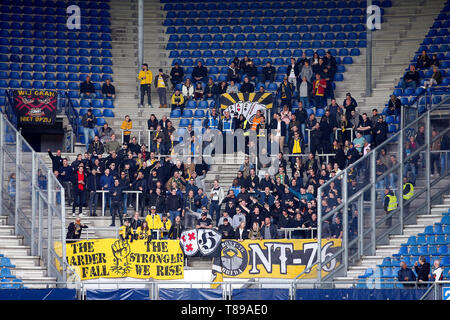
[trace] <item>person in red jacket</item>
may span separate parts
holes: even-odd
[[[313,96],[314,106],[317,108],[323,108],[326,106],[325,91],[327,84],[325,79],[321,79],[320,74],[316,74],[316,79],[313,83]]]
[[[85,201],[86,186],[87,180],[83,165],[79,165],[77,171],[72,174],[72,180],[74,199],[72,207],[72,213],[74,217],[75,215],[75,207],[78,206],[79,208],[79,215],[82,216],[82,208]]]

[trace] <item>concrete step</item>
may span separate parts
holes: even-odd
[[[30,254],[31,247],[29,246],[15,245],[0,245],[0,253],[6,256],[26,256]]]
[[[47,269],[45,267],[35,266],[20,267],[16,266],[16,268],[11,268],[11,273],[17,277],[22,279],[24,280],[29,277],[33,278],[36,277],[45,277],[47,273]]]
[[[18,246],[22,245],[23,241],[23,237],[19,236],[11,235],[0,235],[0,247],[1,245],[8,246]]]

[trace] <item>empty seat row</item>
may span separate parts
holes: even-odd
[[[237,54],[229,54],[229,60],[222,58],[217,59],[211,58],[206,59],[199,58],[194,60],[190,58],[182,60],[178,58],[172,60],[172,66],[176,63],[183,66],[190,66],[197,65],[197,61],[201,61],[203,65],[210,66],[228,66],[236,55]],[[285,65],[290,63],[290,58],[277,58],[273,59],[268,57],[263,59],[251,57],[253,61],[256,66],[264,65],[268,62],[274,65]],[[352,57],[347,56],[341,57],[331,54],[335,57],[337,65],[342,63],[347,64],[352,63]],[[301,57],[301,50],[298,51],[294,50],[292,57]],[[307,51],[306,55],[309,57],[313,56]],[[331,52],[334,49],[330,49]],[[342,50],[347,50],[346,48]]]
[[[0,13],[0,21],[11,22],[39,23],[43,23],[62,24],[67,20],[67,14],[62,15],[58,16],[47,15],[17,14],[12,14]],[[109,18],[100,18],[93,17],[89,18],[85,16],[81,16],[81,23],[86,26],[93,25],[107,26],[111,24]]]
[[[355,31],[360,32],[364,31],[366,27],[364,24],[349,24],[351,23],[341,24],[337,21],[328,23],[324,22],[320,24],[307,24],[306,21],[297,21],[289,25],[280,25],[276,27],[271,25],[267,26],[257,25],[247,25],[243,27],[239,25],[231,27],[229,26],[214,26],[210,27],[204,26],[200,27],[194,26],[186,27],[182,26],[178,27],[169,26],[165,32],[169,34],[188,34],[190,35],[199,33],[206,34],[229,34],[231,33],[236,34],[243,33],[247,34],[252,33],[265,33],[269,34],[274,33],[305,33],[309,32],[313,33],[324,32],[351,32]]]
[[[0,88],[6,88],[17,89],[21,88],[28,89],[32,88],[37,89],[44,89],[53,90],[51,89],[66,90],[68,89],[73,90],[79,90],[79,85],[72,82],[68,84],[65,82],[61,82],[47,81],[43,82],[39,80],[35,80],[31,82],[30,80],[23,80],[19,82],[18,80],[11,80],[7,81],[0,78]],[[98,90],[101,90],[101,85],[98,83],[94,83],[94,87]],[[106,78],[102,79],[103,82]]]
[[[46,0],[2,0],[1,4],[6,6],[9,5],[29,7],[43,7],[46,11],[50,8],[60,8],[65,10],[67,7],[67,2],[59,0],[60,1]],[[71,1],[72,3],[77,4],[80,8],[85,9],[104,9],[109,10],[109,5],[105,2],[110,2],[107,0],[91,0],[87,1]]]
[[[32,8],[30,7],[22,7],[15,5],[10,7],[4,5],[0,7],[0,13],[4,13],[9,14],[9,13],[18,14],[25,14],[30,15],[28,14],[43,15],[58,15],[62,16],[67,17],[67,14],[63,8],[58,9],[37,7]],[[93,9],[89,10],[81,9],[80,12],[81,16],[90,17],[100,17],[109,18],[110,14],[108,10],[95,10]]]
[[[79,108],[77,107],[86,108],[93,108],[97,109],[104,108],[114,108],[114,104],[112,100],[110,99],[103,99],[103,103],[100,99],[90,99],[92,100],[86,99],[81,99],[79,103],[78,100],[73,100],[72,103],[74,107]]]
[[[449,44],[450,42],[450,37],[445,37],[439,36],[437,37],[426,37],[423,42],[422,45],[439,44]]]
[[[18,47],[14,46],[10,47],[2,46],[0,49],[0,54],[32,55],[43,56],[77,56],[108,57],[112,57],[111,50],[100,50],[94,49],[90,50],[86,49],[80,49],[78,50],[73,48],[69,49],[57,48],[59,49],[49,48],[45,48],[45,49],[38,47],[31,49],[31,47]]]
[[[236,50],[245,49],[249,50],[254,49],[262,50],[263,49],[296,49],[303,48],[301,49],[317,48],[315,49],[324,48],[345,48],[366,47],[366,40],[356,41],[350,40],[348,41],[318,41],[288,42],[259,42],[255,43],[251,42],[236,42],[212,43],[211,45],[208,43],[195,43],[195,42],[188,44],[181,42],[177,45],[174,43],[168,43],[166,47],[167,50],[204,50],[208,51],[209,49],[216,50],[228,50],[232,49]]]
[[[220,1],[216,3],[211,1],[205,3],[201,1],[194,1],[184,4],[177,1],[179,3],[173,3],[169,0],[162,0],[161,3],[166,3],[162,8],[167,11],[172,10],[180,11],[183,10],[194,10],[198,11],[203,10],[240,10],[275,9],[273,10],[282,9],[322,9],[326,8],[328,9],[359,8],[366,8],[366,1],[304,1],[282,2],[275,1],[267,2],[235,2],[237,1],[226,2]],[[391,0],[378,1],[376,0],[371,3],[376,5],[384,7],[384,8],[393,6]]]
[[[196,11],[198,10],[182,11],[179,10],[175,11],[171,10],[167,12],[166,18],[207,18],[238,18],[245,17],[249,18],[254,17],[311,17],[320,16],[324,17],[331,16],[361,16],[366,13],[358,8],[354,9],[343,9],[341,10],[337,9],[329,10],[325,9],[317,10],[313,9],[309,10],[302,9],[298,10],[289,9],[285,10],[280,9],[275,11],[270,9],[262,11],[263,10],[236,10],[230,11],[226,10],[220,11]]]
[[[292,51],[288,49],[281,51],[277,49],[275,50],[259,50],[261,51],[253,50],[246,51],[244,50],[225,50],[227,51],[218,50],[213,53],[212,51],[208,50],[202,52],[198,50],[191,51],[187,50],[179,51],[174,50],[169,52],[169,58],[201,58],[199,57],[207,58],[216,57],[214,58],[229,57],[236,57],[242,58],[247,55],[250,57],[273,57],[271,58],[280,57],[289,57],[297,55]],[[349,51],[348,49],[342,48],[337,53],[338,56],[359,56],[361,51],[357,48],[353,48]],[[316,48],[328,48],[323,46]]]
[[[32,22],[23,22],[25,23],[3,21],[3,28],[8,29],[14,31],[25,30],[34,31],[38,30],[39,31],[63,31],[61,32],[67,31],[67,25],[62,23],[45,23],[44,21]],[[93,32],[102,33],[111,33],[111,29],[106,25],[86,25],[80,24],[80,29],[77,29],[77,32],[88,32],[95,33]],[[67,18],[63,19],[66,23]],[[16,19],[11,21],[17,21]]]
[[[64,48],[70,48],[101,49],[113,49],[109,41],[74,41],[56,40],[49,39],[45,40],[41,39],[26,38],[21,39],[20,40],[21,36],[16,37],[8,35],[5,35],[6,30],[0,30],[0,44],[5,46],[9,45],[14,46],[25,46],[44,47],[55,48],[53,47]]]
[[[50,31],[45,32],[43,31],[34,31],[34,32],[27,30],[21,32],[17,31],[7,31],[8,27],[5,26],[6,22],[0,22],[0,30],[2,30],[0,36],[5,37],[25,38],[48,39],[75,40],[73,41],[80,40],[85,41],[89,40],[93,41],[97,41],[101,40],[106,41],[112,41],[111,37],[109,33],[102,33],[100,34],[96,32],[86,33],[65,32],[61,31],[54,32]]]
[[[352,31],[348,33],[342,32],[326,32],[314,33],[314,34],[306,32],[301,34],[297,33],[289,34],[291,33],[260,33],[257,35],[253,33],[245,34],[223,34],[219,33],[213,34],[206,34],[202,36],[199,34],[193,34],[192,36],[188,34],[183,34],[179,35],[175,34],[170,35],[169,42],[181,42],[185,43],[190,42],[201,42],[200,46],[205,44],[202,44],[211,42],[215,43],[219,42],[248,41],[246,42],[258,41],[262,42],[267,41],[297,41],[304,40],[302,41],[321,40],[347,40],[366,39],[366,32],[357,33]]]
[[[31,56],[25,55],[21,57],[17,55],[11,55],[9,58],[8,55],[0,54],[0,62],[9,62],[7,61],[18,63],[40,63],[63,64],[72,64],[79,65],[77,64],[86,65],[112,65],[112,60],[109,58],[95,58],[81,57],[77,58],[72,56],[67,58],[60,56],[56,58],[52,56],[46,56],[45,59],[41,56],[34,56],[32,59]]]
[[[29,64],[25,64],[11,63],[9,66],[8,63],[0,63],[0,71],[7,71],[9,70],[18,72],[22,71],[31,72],[33,71],[38,72],[47,72],[70,73],[86,73],[109,74],[113,73],[111,66],[104,66],[100,68],[99,66],[93,66],[89,67],[84,65],[80,66],[74,65],[67,65],[61,64],[57,65],[47,64],[45,66],[41,64],[35,64],[33,65]],[[58,74],[56,78],[64,76]],[[69,78],[74,76],[67,75]],[[60,81],[65,81],[64,79]]]
[[[38,72],[33,73],[27,72],[22,72],[22,75],[18,72],[10,72],[0,71],[0,79],[28,80],[32,80],[63,81],[61,82],[70,81],[84,81],[86,77],[86,74],[67,74],[69,75],[58,73],[59,74],[51,73],[45,73],[45,74]],[[98,82],[103,80],[102,79],[112,79],[112,77],[106,74],[102,76],[99,74],[92,74],[90,79],[94,82]]]
[[[350,18],[348,17],[333,17],[325,18],[327,17],[315,18],[311,17],[307,18],[263,18],[241,19],[233,18],[229,19],[225,18],[215,19],[185,19],[165,19],[163,23],[164,26],[214,26],[233,25],[237,26],[246,25],[272,25],[313,24],[332,24],[336,23],[345,24],[359,24],[365,22],[365,17],[354,16]]]

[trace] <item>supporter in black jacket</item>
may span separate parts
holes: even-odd
[[[91,174],[88,175],[87,180],[86,188],[89,195],[89,215],[92,216],[97,216],[96,214],[96,210],[98,198],[98,193],[95,191],[100,190],[100,174],[97,174],[97,170],[96,169],[92,169]]]
[[[243,93],[250,93],[254,92],[254,85],[250,82],[249,81],[249,77],[245,77],[244,79],[244,83],[241,85],[240,92]]]
[[[81,98],[95,98],[95,89],[94,85],[90,80],[90,76],[86,76],[86,80],[80,84],[80,90]]]
[[[52,161],[52,171],[59,171],[62,166],[63,160],[61,156],[61,150],[59,149],[57,150],[56,155],[53,155],[50,149],[48,149],[48,154]]]
[[[417,275],[417,279],[419,283],[418,286],[421,287],[427,287],[427,284],[421,284],[421,282],[425,282],[429,281],[430,268],[430,264],[427,262],[425,257],[424,256],[420,256],[419,258],[419,262],[415,262],[414,267],[415,271]]]
[[[207,78],[208,74],[207,68],[204,66],[203,66],[201,61],[198,61],[197,66],[193,68],[192,75],[193,79],[194,77],[194,82],[201,81],[205,83],[207,82]]]
[[[233,228],[226,217],[223,220],[223,224],[219,226],[218,231],[222,236],[223,239],[233,239],[235,235],[235,232]]]
[[[374,130],[375,140],[376,146],[380,145],[381,144],[387,139],[388,127],[386,122],[385,122],[383,117],[380,117],[375,125]]]
[[[179,66],[178,62],[176,62],[170,73],[172,86],[175,88],[177,84],[182,82],[183,81],[184,73],[184,69]]]
[[[274,82],[275,78],[275,73],[276,73],[275,69],[271,64],[269,61],[265,64],[267,65],[262,69],[262,82],[266,83],[265,82],[267,81],[272,82]]]

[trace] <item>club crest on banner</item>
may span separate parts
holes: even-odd
[[[221,243],[222,238],[221,234],[214,230],[206,229],[199,229],[198,232],[198,243],[199,249],[202,254],[202,255],[207,256],[213,253],[218,247]]]
[[[199,248],[198,240],[197,231],[196,229],[189,229],[191,230],[186,230],[182,232],[180,239],[180,243],[184,253],[188,256],[192,256],[196,254],[198,252]]]

